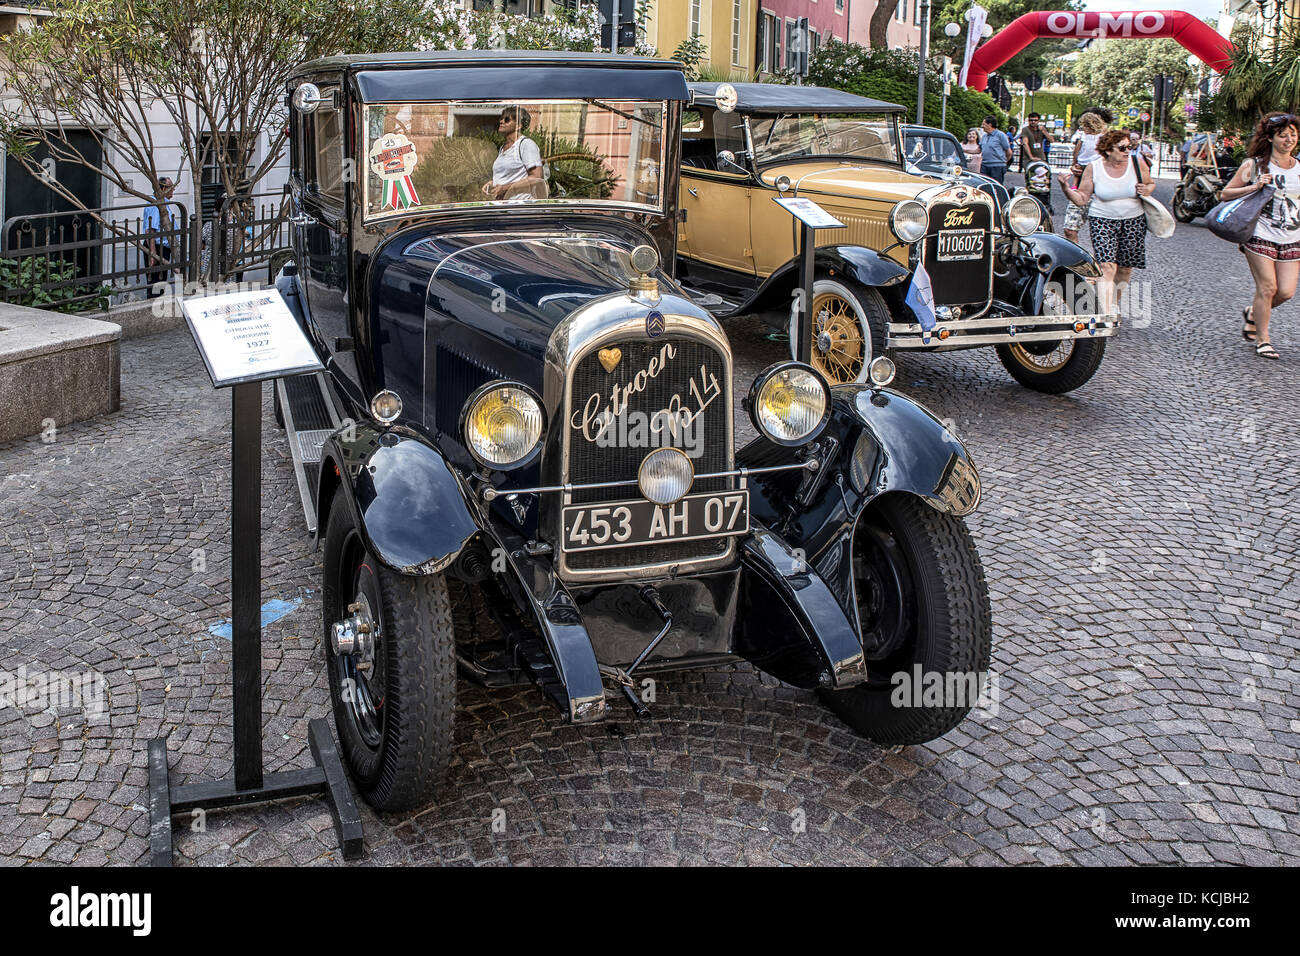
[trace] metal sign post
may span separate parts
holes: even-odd
[[[261,639],[260,602],[262,381],[322,369],[321,364],[276,289],[190,299],[184,302],[185,316],[215,388],[231,387],[232,429],[231,539],[233,715],[234,776],[176,787],[170,786],[165,737],[151,740],[148,746],[151,863],[155,866],[169,866],[172,861],[172,817],[177,814],[319,793],[327,798],[345,860],[359,856],[362,848],[361,822],[328,722],[319,718],[309,721],[309,745],[316,764],[306,769],[264,774],[262,750]]]
[[[795,356],[797,361],[811,364],[814,325],[812,314],[813,291],[814,283],[815,236],[818,229],[831,228],[845,228],[844,224],[809,199],[774,197],[774,201],[791,213],[800,224],[800,271],[799,318],[795,331]]]

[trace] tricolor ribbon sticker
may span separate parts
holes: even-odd
[[[382,180],[384,207],[398,210],[417,206],[421,203],[410,175],[419,161],[411,140],[402,134],[388,133],[380,137],[369,150],[370,171]]]

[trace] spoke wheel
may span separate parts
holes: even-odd
[[[815,281],[812,307],[813,321],[811,363],[832,385],[865,382],[874,351],[873,344],[882,345],[889,318],[888,308],[876,290],[842,282],[835,279],[823,278]],[[789,330],[792,357],[798,357],[796,311],[792,308]]]
[[[1002,364],[1015,380],[1025,387],[1048,394],[1063,394],[1079,387],[1091,379],[1100,366],[1106,345],[1106,338],[1089,337],[1033,342],[1015,342],[996,345],[996,350]],[[1064,282],[1067,297],[1073,297],[1072,304],[1051,288],[1044,294],[1041,312],[1044,316],[1077,314],[1087,310],[1089,303],[1089,290],[1082,282],[1074,283]]]

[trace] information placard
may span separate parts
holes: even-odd
[[[844,224],[811,200],[803,198],[794,198],[774,197],[774,201],[783,207],[802,223],[814,229],[829,228],[845,228]]]
[[[184,299],[182,304],[185,317],[214,386],[220,388],[242,383],[289,376],[323,369],[322,365],[277,289],[272,288]]]

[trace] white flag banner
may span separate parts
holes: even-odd
[[[987,10],[974,3],[967,15],[968,24],[966,37],[965,54],[958,82],[960,86],[966,87],[970,61],[981,39],[987,19]]]

